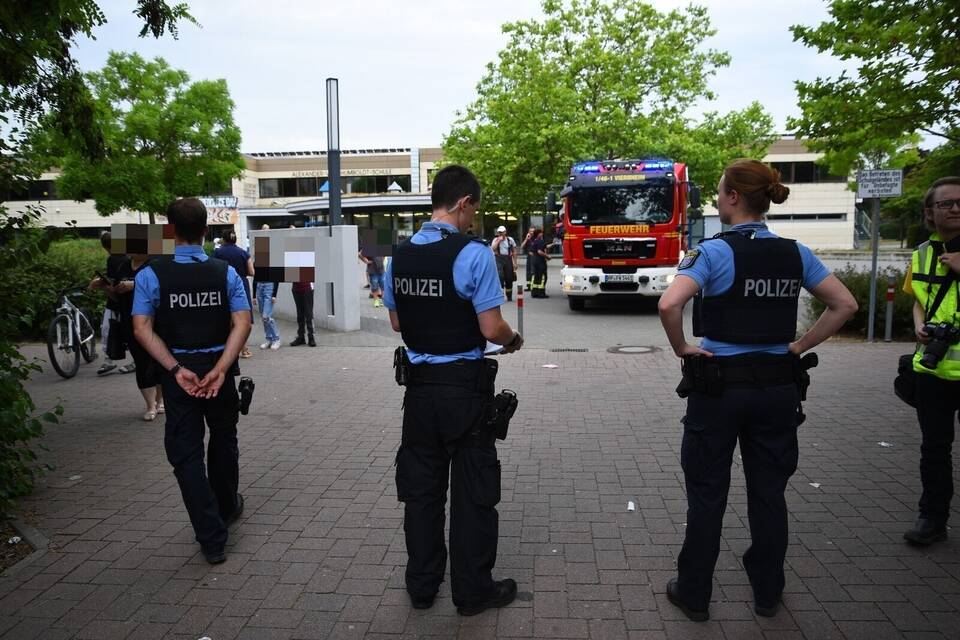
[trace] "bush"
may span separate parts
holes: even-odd
[[[879,271],[877,281],[877,312],[874,326],[875,336],[882,339],[886,329],[886,293],[889,277],[894,277],[895,289],[892,335],[894,339],[913,339],[914,333],[912,312],[914,298],[902,290],[905,275],[904,271],[891,267]],[[866,336],[869,311],[870,270],[858,270],[848,264],[846,268],[833,272],[851,292],[859,305],[858,310],[845,326],[843,331]],[[817,318],[824,309],[824,304],[812,296],[807,302],[812,316]]]
[[[58,301],[58,295],[63,289],[76,285],[86,285],[93,279],[95,270],[104,273],[107,255],[97,239],[67,239],[51,243],[46,253],[36,259],[19,262],[0,285],[0,299],[7,300],[12,288],[30,292],[32,307],[21,320],[18,337],[22,339],[45,340],[47,326],[51,320]],[[106,297],[103,292],[88,292],[73,299],[85,312],[94,328],[98,330]]]
[[[910,225],[907,230],[907,246],[910,248],[915,248],[920,244],[928,239],[930,235],[930,231],[926,229],[925,224],[917,222]]]
[[[888,240],[900,240],[900,224],[897,222],[885,222],[880,225],[879,231],[881,239]]]

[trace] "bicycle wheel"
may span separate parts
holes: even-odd
[[[64,378],[69,379],[77,373],[79,367],[80,359],[78,340],[74,339],[72,347],[70,338],[73,327],[72,319],[69,314],[61,313],[54,317],[49,326],[47,334],[47,343],[49,359],[56,372]]]
[[[89,321],[85,313],[82,309],[80,313],[79,341],[80,353],[86,363],[90,363],[97,359],[96,346],[96,335],[92,326]]]

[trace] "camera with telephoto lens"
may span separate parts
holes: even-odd
[[[248,414],[253,395],[255,384],[252,378],[248,377],[241,377],[238,387],[239,395],[240,397],[239,408],[240,413],[244,415]]]
[[[937,324],[925,324],[923,330],[931,339],[925,347],[923,356],[918,364],[928,369],[936,369],[939,363],[945,355],[950,346],[960,341],[960,328],[944,322]]]

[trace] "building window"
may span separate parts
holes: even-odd
[[[259,198],[270,198],[279,197],[280,193],[279,188],[279,179],[259,179]]]
[[[316,177],[307,177],[305,178],[298,178],[296,187],[298,197],[318,197],[318,182]]]
[[[780,172],[782,182],[788,184],[819,183],[843,183],[847,182],[847,177],[830,174],[827,167],[811,161],[801,162],[774,162],[770,163],[773,168]]]

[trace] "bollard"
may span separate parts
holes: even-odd
[[[523,300],[524,302],[523,291],[524,288],[522,284],[517,284],[517,331],[522,337],[523,333]]]
[[[896,282],[894,276],[889,276],[887,285],[886,300],[887,300],[885,322],[885,331],[884,342],[892,342],[892,333],[894,302]]]

